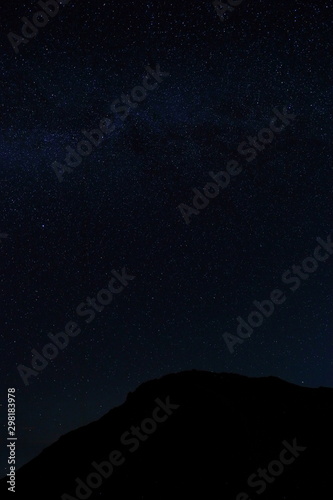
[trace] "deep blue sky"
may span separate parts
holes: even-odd
[[[39,9],[35,1],[19,1],[1,7],[0,173],[2,190],[0,232],[9,236],[1,241],[0,279],[2,292],[1,364],[2,404],[6,405],[6,388],[17,388],[18,464],[25,463],[62,434],[102,416],[142,382],[172,372],[195,368],[218,372],[227,371],[253,376],[273,375],[304,386],[333,386],[332,357],[332,255],[294,294],[280,281],[283,272],[314,254],[317,236],[325,239],[333,230],[332,207],[332,65],[331,61],[332,7],[330,2],[275,1],[245,1],[221,22],[210,2],[139,1],[117,2],[93,1],[70,2],[16,55],[5,35],[10,31],[20,34],[22,16],[30,18]],[[59,184],[51,163],[64,160],[66,147],[84,139],[80,130],[96,128],[103,117],[111,116],[110,103],[142,82],[148,64],[171,74],[122,122],[118,119],[114,133]],[[17,371],[18,364],[30,365],[31,349],[41,350],[48,341],[47,334],[60,332],[69,321],[77,319],[75,308],[89,296],[93,296],[112,279],[111,270],[124,268],[136,278],[88,326],[81,317],[82,331],[26,388]],[[284,289],[288,300],[231,355],[223,339],[223,332],[235,333],[237,316],[247,316],[254,309],[252,301],[267,299],[274,288]],[[201,190],[210,179],[209,172],[223,170],[228,160],[237,159],[245,169],[187,226],[177,208],[180,203],[191,204],[194,188]],[[240,143],[269,124],[275,107],[285,107],[298,117],[249,165],[236,151]],[[4,446],[1,472],[6,473]]]

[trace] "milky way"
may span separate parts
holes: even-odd
[[[1,214],[2,358],[2,387],[17,387],[20,464],[24,463],[62,434],[94,420],[125,399],[126,394],[145,380],[192,368],[257,376],[273,375],[298,384],[332,386],[332,321],[331,290],[333,259],[326,262],[253,333],[251,338],[230,353],[223,338],[224,332],[236,333],[237,316],[247,317],[253,308],[252,302],[266,300],[273,289],[281,287],[281,274],[313,253],[318,236],[325,240],[332,230],[332,65],[331,61],[332,5],[328,2],[305,7],[302,1],[244,1],[221,22],[211,2],[196,2],[132,1],[120,3],[97,1],[70,2],[16,54],[7,38],[7,32],[21,33],[22,17],[30,19],[38,9],[37,1],[15,1],[0,8],[2,31],[1,49],[0,138]],[[41,350],[48,340],[48,333],[59,333],[74,316],[76,307],[87,297],[94,297],[112,277],[112,270],[125,268],[136,279],[87,325],[81,317],[82,332],[26,387],[16,369],[20,363],[31,367],[31,349]],[[111,102],[140,85],[148,66],[170,73],[123,121],[116,119],[115,130],[60,183],[52,167],[53,162],[64,162],[67,146],[75,147],[84,138],[81,131],[95,129],[102,118],[112,118]],[[243,171],[187,225],[178,207],[181,203],[192,204],[194,187],[201,190],[209,180],[209,171],[220,172],[234,157],[243,163]],[[236,153],[240,143],[269,125],[274,109],[286,107],[298,117],[249,164]]]

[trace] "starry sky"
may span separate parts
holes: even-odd
[[[1,403],[5,409],[7,387],[16,387],[17,408],[18,466],[24,464],[63,434],[99,418],[126,398],[141,382],[172,372],[193,369],[233,372],[255,377],[273,375],[300,385],[333,387],[332,354],[333,313],[332,299],[333,255],[293,293],[280,281],[283,273],[313,254],[318,236],[325,240],[333,230],[332,205],[332,111],[333,107],[332,36],[333,4],[326,1],[245,0],[221,21],[211,2],[80,0],[61,6],[58,14],[15,54],[6,33],[21,34],[22,17],[30,18],[41,8],[32,0],[13,1],[0,6],[1,32],[0,153],[1,209],[0,238],[1,328]],[[84,138],[81,131],[95,129],[103,118],[112,118],[111,103],[143,82],[147,65],[169,74],[125,119],[115,118],[114,131],[60,183],[51,164],[64,161],[67,146],[75,147]],[[223,338],[225,331],[235,335],[238,315],[246,318],[253,309],[253,300],[264,301],[276,287],[285,291],[287,300],[231,354]],[[82,330],[54,360],[25,386],[16,366],[31,366],[31,349],[41,350],[49,340],[47,334],[62,332],[67,322],[76,320]],[[224,170],[229,160],[237,159],[244,170],[187,225],[178,207],[182,203],[192,205],[194,187],[201,191],[211,179],[208,172]],[[250,164],[236,152],[239,144],[269,125],[276,107],[298,115]],[[113,271],[124,269],[135,278],[88,324],[75,313],[77,306],[109,284]],[[6,474],[6,450],[1,446],[1,476]],[[2,411],[2,429],[5,437],[5,417]]]

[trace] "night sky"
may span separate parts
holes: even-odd
[[[30,20],[40,8],[36,1],[16,0],[0,7],[1,31],[0,153],[1,211],[0,240],[2,410],[6,408],[7,387],[17,388],[17,465],[27,462],[61,435],[97,419],[126,398],[141,382],[170,373],[193,369],[237,373],[256,377],[273,375],[300,385],[333,387],[332,352],[333,317],[332,298],[333,254],[293,291],[280,277],[313,254],[320,237],[324,242],[333,231],[332,188],[332,111],[333,107],[332,34],[333,4],[327,1],[245,0],[221,21],[211,2],[71,0],[39,33],[15,53],[6,33],[20,34],[24,15]],[[281,289],[287,299],[230,354],[223,333],[236,334],[238,315],[246,319],[255,308],[252,302],[267,300],[274,289]],[[32,348],[40,353],[52,334],[60,333],[70,321],[76,321],[82,331],[41,371],[25,385],[18,371],[18,364],[31,368]],[[55,161],[65,165],[66,148],[86,139],[81,131],[96,129],[104,117],[112,120],[115,129],[60,182],[52,166]],[[223,171],[230,160],[236,160],[244,170],[186,224],[178,205],[193,206],[194,187],[201,192],[212,179],[208,173]],[[237,151],[240,144],[270,125],[276,108],[297,116],[250,162]],[[88,315],[79,317],[76,308],[103,288],[123,269],[134,278],[87,324]],[[165,76],[123,120],[111,110],[112,102],[141,85],[149,67],[155,70],[158,65]],[[1,476],[6,475],[6,448],[1,440]],[[2,428],[6,434],[6,413],[1,411]]]

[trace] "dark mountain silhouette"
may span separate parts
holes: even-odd
[[[281,499],[325,498],[332,495],[332,453],[333,389],[300,387],[273,377],[253,378],[232,374],[191,371],[168,375],[143,384],[133,393],[129,394],[124,404],[112,410],[99,420],[62,437],[16,473],[16,495],[7,492],[5,498],[44,500],[79,499],[165,500],[199,498],[212,500]],[[130,436],[132,426],[141,426],[140,437]],[[78,478],[86,484],[90,474],[90,489],[81,486],[76,492]],[[266,469],[268,480],[259,477],[258,468]],[[6,478],[0,482],[1,491],[7,490]],[[109,465],[100,463],[113,459],[114,465]],[[102,478],[101,474],[111,474],[108,478]],[[248,479],[252,474],[252,484],[248,484]]]

